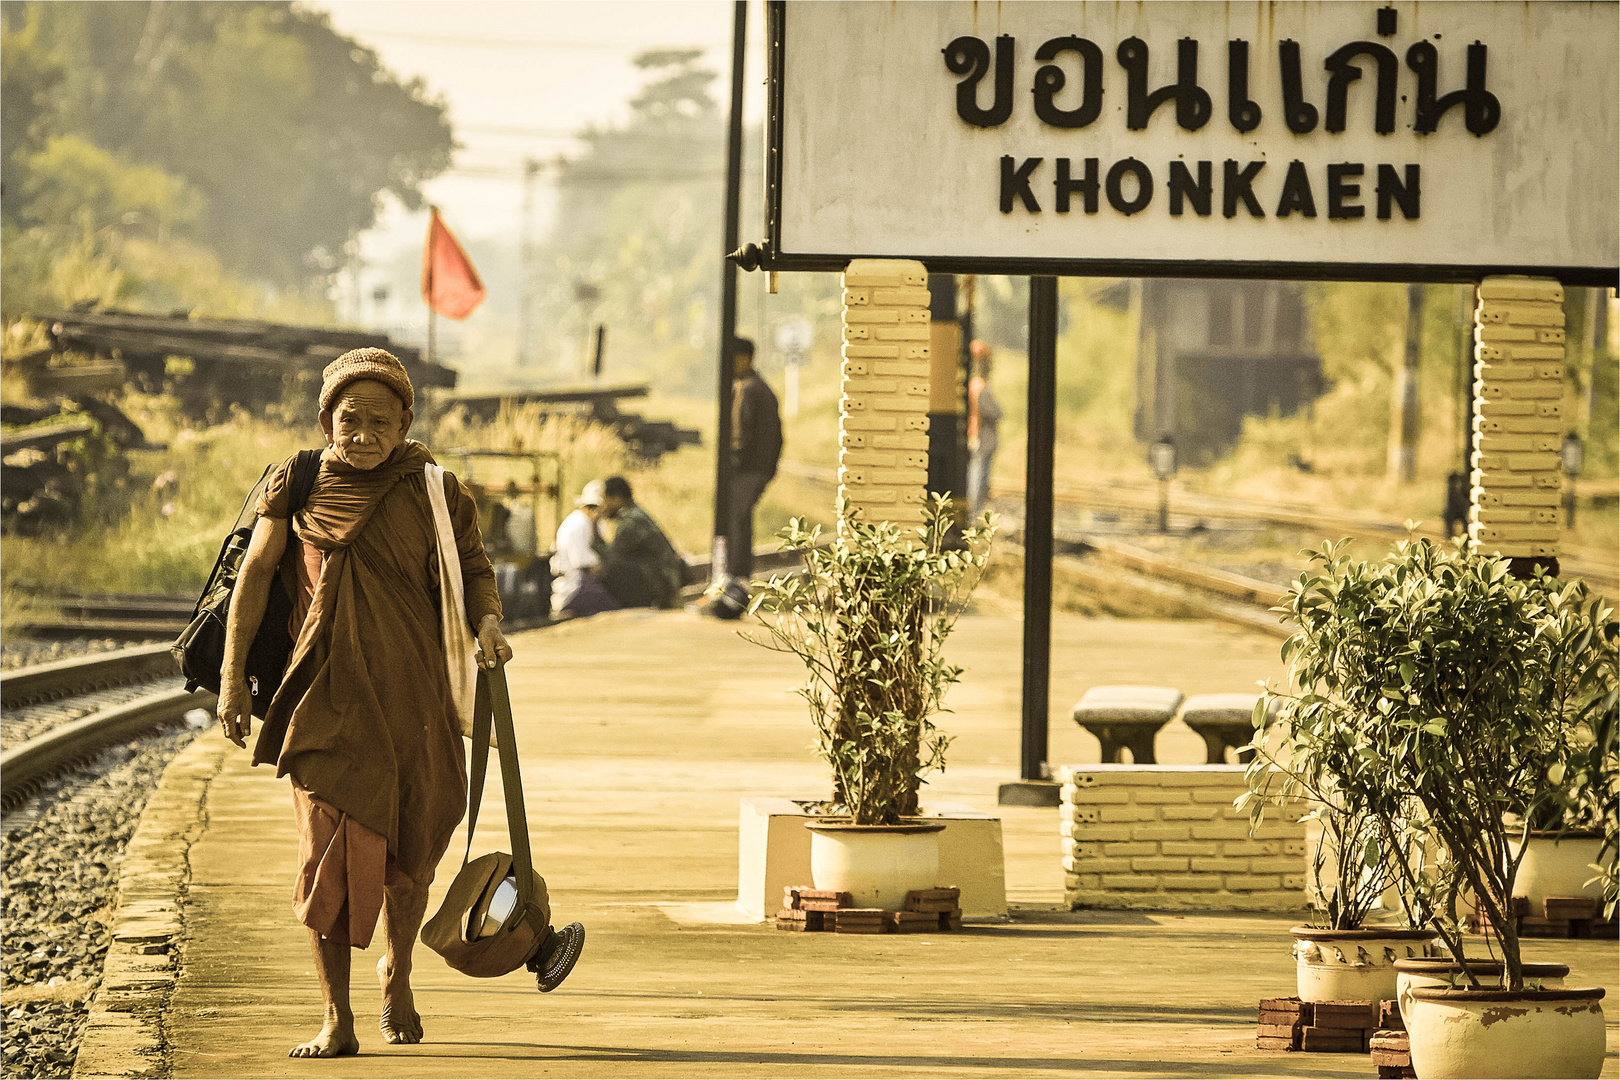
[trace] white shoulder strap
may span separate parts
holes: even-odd
[[[425,466],[426,486],[435,525],[440,576],[441,630],[449,682],[461,732],[465,736],[471,736],[477,680],[476,642],[467,617],[460,560],[445,494],[445,469],[431,462]]]

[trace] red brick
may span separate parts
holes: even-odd
[[[851,894],[847,892],[828,890],[817,890],[805,887],[791,887],[788,892],[803,900],[831,900],[846,906],[852,904]]]
[[[1398,1032],[1404,1033],[1404,1022],[1401,1015],[1398,1001],[1392,1000],[1384,1000],[1379,1002],[1379,1010],[1378,1027],[1383,1033]]]
[[[1519,936],[1529,938],[1571,938],[1571,919],[1550,919],[1527,915],[1520,920],[1519,929]]]
[[[1364,1032],[1337,1028],[1327,1028],[1308,1026],[1302,1029],[1300,1040],[1301,1049],[1310,1052],[1332,1052],[1363,1053],[1367,1047]]]
[[[1322,1028],[1364,1030],[1376,1028],[1379,1015],[1377,1003],[1369,1001],[1314,1002],[1314,1026]]]
[[[1297,1049],[1292,1038],[1287,1038],[1264,1036],[1259,1036],[1256,1041],[1257,1049],[1277,1051],[1291,1051]]]
[[[1301,1016],[1298,1012],[1260,1010],[1258,1014],[1258,1023],[1263,1026],[1268,1025],[1283,1025],[1296,1026],[1305,1023]]]
[[[1546,897],[1543,902],[1543,916],[1550,920],[1591,920],[1597,915],[1597,901],[1588,897]]]
[[[799,908],[806,911],[833,912],[840,910],[842,906],[838,901],[818,899],[800,899]]]
[[[1290,998],[1262,999],[1259,1003],[1259,1010],[1266,1012],[1289,1012],[1297,1015],[1309,1012],[1309,1003],[1303,1002],[1295,996]]]
[[[957,888],[943,889],[915,890],[908,892],[904,905],[905,911],[921,913],[947,913],[957,909],[960,892]]]
[[[1257,1025],[1257,1035],[1264,1037],[1284,1037],[1294,1039],[1303,1026],[1297,1023],[1281,1024],[1270,1024],[1262,1022]]]

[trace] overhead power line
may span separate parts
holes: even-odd
[[[637,41],[577,41],[510,38],[485,38],[365,28],[352,31],[358,36],[418,41],[458,47],[486,47],[544,49],[563,51],[582,49],[622,52],[631,52],[655,49],[672,49],[697,48],[706,50],[722,48],[728,43],[722,40],[705,42]]]
[[[454,130],[503,135],[576,139],[581,137],[581,129],[545,128],[516,125],[453,123]]]

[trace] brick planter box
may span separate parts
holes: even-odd
[[[1306,828],[1273,810],[1252,837],[1246,812],[1233,809],[1233,800],[1247,789],[1242,765],[1181,766],[1112,764],[1067,766],[1061,770],[1060,824],[1066,899],[1070,906],[1156,910],[1296,911],[1306,907]]]

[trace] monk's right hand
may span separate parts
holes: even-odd
[[[217,711],[225,737],[240,747],[245,748],[247,737],[251,734],[252,698],[245,676],[224,676],[222,680]]]

